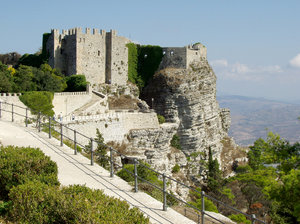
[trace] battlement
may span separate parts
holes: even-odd
[[[89,95],[89,92],[58,92],[53,94],[55,95],[53,96],[64,96],[79,95]]]
[[[21,93],[0,93],[0,96],[3,97],[13,97],[20,96],[23,94]]]
[[[110,32],[107,32],[104,30],[100,30],[96,28],[90,29],[92,28],[85,28],[85,32],[82,31],[84,30],[80,27],[75,27],[77,28],[66,29],[68,30],[63,29],[61,33],[59,29],[51,29],[51,34],[54,35],[58,36],[60,35],[64,36],[69,35],[75,35],[79,34],[86,35],[98,35],[105,36],[106,34],[107,33],[111,34],[113,36],[117,36],[117,31],[111,29]]]

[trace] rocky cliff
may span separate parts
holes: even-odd
[[[147,103],[153,107],[157,113],[164,116],[168,122],[177,124],[177,133],[180,139],[180,143],[182,150],[186,156],[191,162],[193,169],[189,168],[189,173],[195,175],[201,174],[201,167],[198,163],[208,158],[208,148],[211,148],[215,158],[222,162],[221,157],[223,146],[221,140],[228,136],[227,133],[230,126],[230,113],[228,109],[220,109],[216,97],[216,76],[206,59],[202,58],[199,62],[192,62],[187,69],[183,69],[167,68],[159,71],[155,74],[150,84],[143,90],[142,97]]]

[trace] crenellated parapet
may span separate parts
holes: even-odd
[[[125,37],[117,36],[116,30],[111,30],[107,32],[103,30],[87,28],[84,31],[81,27],[74,28],[60,31],[56,29],[51,30],[51,34],[46,45],[47,50],[49,54],[49,64],[54,68],[60,69],[65,75],[84,74],[89,82],[93,85],[105,83],[111,84],[126,85],[128,78],[128,49],[125,45],[131,41]]]

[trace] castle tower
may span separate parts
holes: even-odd
[[[46,45],[47,50],[49,53],[49,64],[54,68],[60,69],[65,75],[84,74],[87,80],[93,85],[104,83],[108,83],[122,85],[126,85],[128,78],[128,51],[126,44],[130,42],[127,38],[118,36],[116,35],[116,31],[112,30],[107,33],[101,30],[101,32],[97,29],[86,28],[85,33],[83,33],[81,28],[72,28],[74,29],[64,30],[61,35],[58,30],[52,30]]]

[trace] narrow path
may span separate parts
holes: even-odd
[[[61,184],[64,185],[80,184],[95,189],[102,189],[105,194],[127,201],[131,205],[140,209],[145,215],[149,217],[151,223],[175,223],[182,224],[195,222],[188,219],[179,213],[170,208],[166,211],[162,211],[163,206],[162,203],[156,200],[145,193],[141,192],[136,193],[132,192],[132,186],[117,176],[111,179],[109,172],[96,164],[93,166],[90,165],[90,160],[80,154],[74,155],[74,151],[66,146],[61,147],[59,141],[53,138],[49,139],[47,134],[42,132],[38,133],[35,129],[22,127],[17,124],[6,121],[0,121],[0,142],[4,145],[28,146],[40,148],[46,155],[50,156],[52,160],[56,162],[58,166],[58,177]]]

